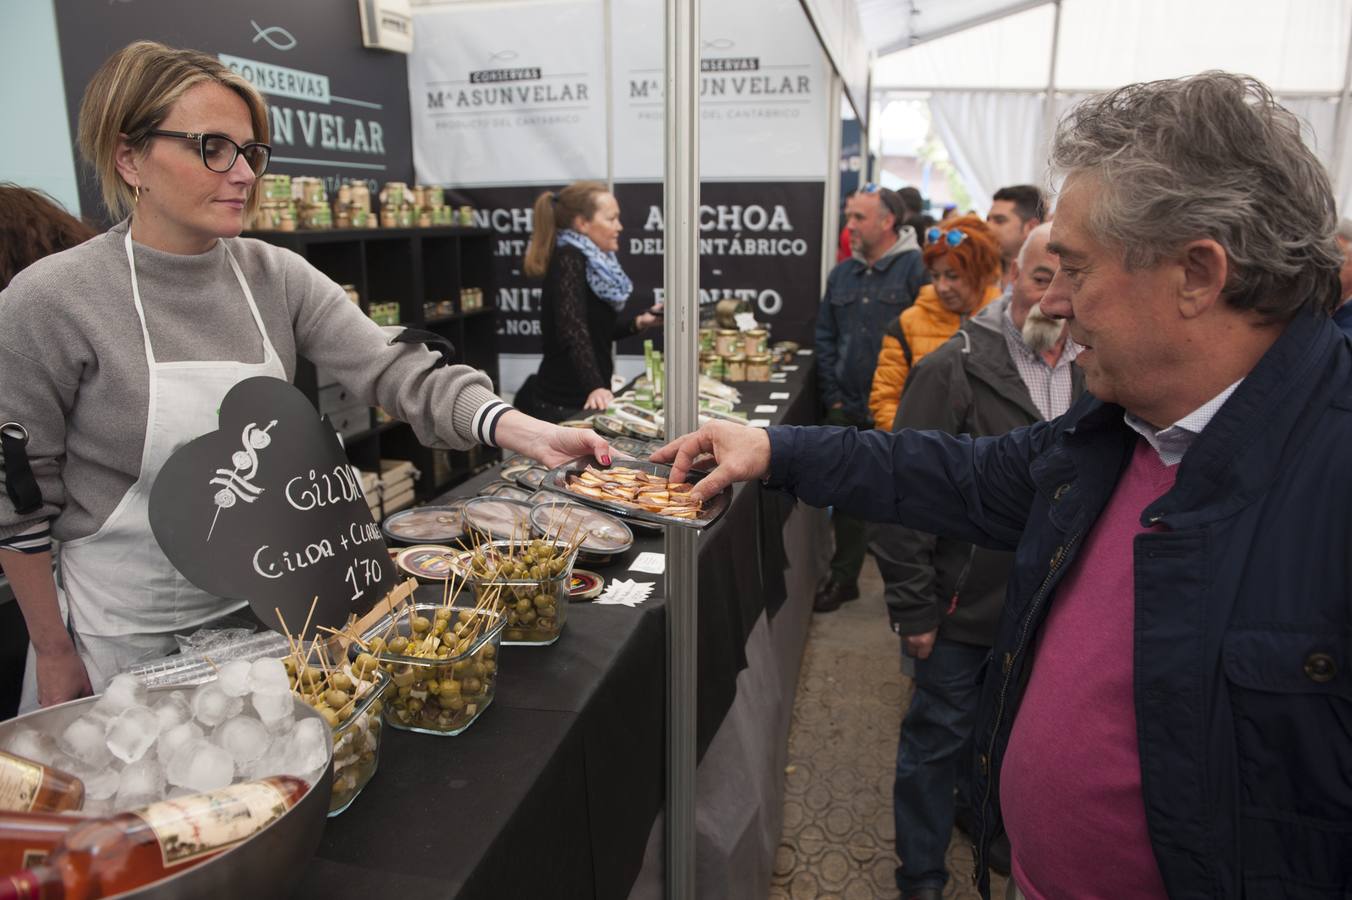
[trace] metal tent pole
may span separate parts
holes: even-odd
[[[836,261],[836,252],[839,242],[839,211],[842,171],[842,81],[838,73],[831,69],[826,80],[827,98],[827,175],[824,187],[823,212],[822,266],[819,293],[824,293],[827,278]],[[860,140],[864,160],[868,160],[867,131],[862,127],[865,119],[861,119]]]
[[[665,252],[664,256],[666,385],[664,399],[665,420],[669,439],[697,428],[699,276],[698,210],[699,202],[699,0],[665,0],[665,139],[664,184]],[[697,578],[696,531],[671,525],[666,530],[667,728],[665,831],[665,895],[672,900],[692,900],[695,896],[695,833],[697,661]]]
[[[606,126],[606,185],[609,192],[614,193],[614,147],[615,141],[613,63],[613,7],[612,0],[604,0],[603,9],[604,55],[605,108]]]
[[[1333,146],[1328,166],[1335,195],[1335,202],[1344,192],[1345,186],[1340,183],[1343,170],[1343,156],[1350,151],[1346,138],[1349,97],[1352,93],[1352,31],[1349,35],[1348,52],[1345,62],[1344,77],[1342,88],[1338,96],[1335,117]],[[1341,214],[1347,215],[1349,210],[1339,210]]]
[[[1061,27],[1062,0],[1055,0],[1055,4],[1048,78],[1043,113],[1043,153],[1049,150],[1054,132],[1056,120],[1056,108],[1055,95],[1057,60]]]

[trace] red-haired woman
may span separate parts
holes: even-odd
[[[997,243],[989,226],[977,216],[967,215],[946,220],[928,230],[922,258],[931,278],[931,284],[922,288],[915,301],[885,331],[872,384],[869,405],[875,427],[885,431],[891,431],[907,376],[917,361],[952,337],[967,319],[1000,296],[1001,259]]]

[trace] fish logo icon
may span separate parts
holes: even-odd
[[[250,22],[256,33],[251,42],[258,43],[260,39],[279,51],[288,51],[298,45],[298,41],[291,33],[281,26],[272,26],[264,29],[255,21],[251,19]]]
[[[510,49],[501,51],[491,54],[490,61],[497,62],[510,62],[516,60],[519,56],[518,52]]]
[[[702,42],[704,50],[714,50],[718,51],[731,49],[736,45],[732,39],[720,38]]]

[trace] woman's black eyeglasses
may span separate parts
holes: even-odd
[[[149,136],[162,136],[198,142],[202,162],[210,171],[221,173],[229,172],[241,153],[256,176],[262,176],[267,170],[272,148],[267,143],[251,142],[241,146],[228,137],[219,134],[186,132],[156,129],[148,132]]]

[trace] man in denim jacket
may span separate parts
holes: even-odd
[[[695,491],[704,496],[737,479],[764,477],[814,505],[835,504],[865,519],[895,521],[1015,554],[1006,602],[986,676],[977,727],[974,789],[980,822],[975,879],[989,890],[982,859],[993,835],[1005,830],[1011,841],[1015,893],[1029,897],[1221,898],[1230,897],[1347,898],[1352,889],[1352,474],[1345,462],[1352,442],[1352,347],[1329,318],[1340,299],[1334,205],[1326,172],[1301,140],[1300,123],[1252,79],[1211,71],[1190,78],[1134,85],[1085,101],[1060,124],[1051,159],[1065,179],[1049,245],[1061,265],[1041,304],[1045,313],[1068,321],[1089,392],[1058,419],[984,439],[903,430],[893,434],[834,428],[706,428],[652,457],[677,460],[677,479],[697,451],[712,451],[721,465]]]
[[[815,337],[820,395],[826,408],[826,424],[869,428],[868,400],[884,328],[912,303],[921,286],[928,282],[914,229],[901,225],[906,211],[899,194],[869,183],[846,201],[846,222],[854,255],[831,270],[819,312]],[[863,522],[837,510],[833,517],[836,544],[828,580],[819,589],[814,608],[826,613],[858,597],[857,581],[864,557],[867,539]]]

